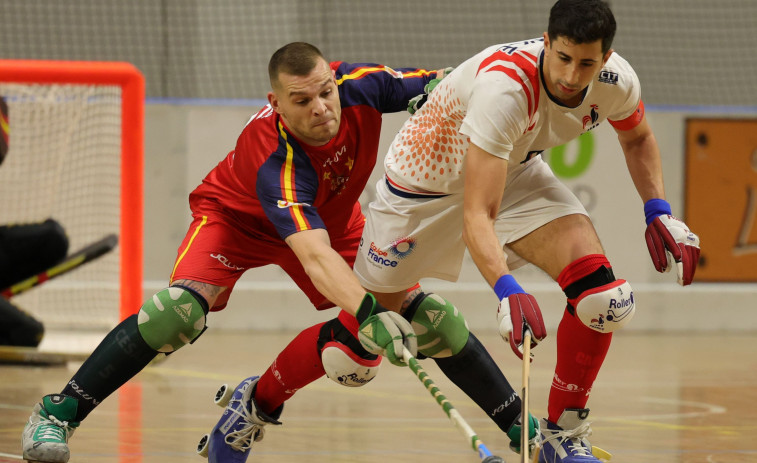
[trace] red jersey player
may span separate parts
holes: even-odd
[[[415,336],[409,323],[398,314],[384,310],[361,287],[351,269],[364,223],[358,199],[375,164],[383,113],[406,110],[410,100],[420,94],[432,79],[444,77],[442,72],[413,69],[392,69],[381,65],[328,63],[317,48],[299,41],[282,47],[272,57],[268,67],[272,88],[268,104],[247,123],[234,149],[189,197],[194,220],[180,248],[168,287],[147,300],[138,312],[114,327],[60,393],[47,395],[36,405],[23,434],[23,458],[44,462],[65,462],[69,460],[68,438],[92,410],[151,361],[160,352],[169,353],[195,340],[204,331],[207,312],[224,308],[236,281],[246,269],[271,264],[281,265],[319,310],[337,305],[343,309],[338,318],[303,331],[261,378],[244,380],[236,390],[231,406],[244,394],[243,407],[248,413],[254,388],[261,408],[247,425],[247,452],[236,452],[231,446],[224,449],[246,458],[251,438],[261,438],[257,423],[276,422],[281,405],[296,389],[325,374],[319,354],[330,346],[336,351],[336,365],[347,359],[366,366],[368,380],[381,359],[365,350],[358,340],[356,314],[374,329],[365,341],[394,363],[400,363],[403,348],[416,352]]]

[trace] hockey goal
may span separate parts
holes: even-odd
[[[144,78],[132,64],[117,62],[81,62],[18,60],[0,60],[0,93],[8,103],[10,119],[10,147],[6,160],[0,168],[0,223],[24,223],[41,221],[51,217],[59,221],[68,233],[71,253],[110,234],[118,235],[118,245],[115,250],[56,279],[14,297],[13,302],[42,320],[47,331],[106,332],[139,307],[142,298],[143,164]]]

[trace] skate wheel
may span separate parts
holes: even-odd
[[[226,407],[228,404],[234,392],[234,389],[232,389],[226,384],[222,384],[219,388],[215,395],[214,400],[215,404],[221,407]]]
[[[208,456],[208,450],[210,438],[210,434],[205,434],[200,440],[197,446],[197,453],[201,456],[205,458],[209,457]]]
[[[611,460],[612,456],[610,453],[598,447],[594,446],[592,446],[592,454],[597,458],[605,462],[607,462]]]

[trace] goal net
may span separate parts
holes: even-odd
[[[139,306],[141,301],[142,257],[142,197],[144,80],[139,71],[130,64],[117,62],[87,62],[0,60],[0,93],[6,100],[9,110],[10,141],[8,155],[0,169],[0,224],[39,222],[52,217],[62,224],[69,238],[69,254],[110,234],[117,234],[119,243],[113,251],[64,275],[14,297],[13,302],[43,322],[47,333],[104,333]],[[55,346],[68,351],[76,346]]]

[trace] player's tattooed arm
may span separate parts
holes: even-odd
[[[194,290],[203,297],[204,297],[209,307],[213,307],[218,296],[228,288],[207,283],[186,279],[179,279],[171,282],[171,285],[177,285]]]

